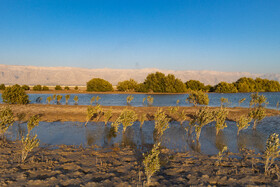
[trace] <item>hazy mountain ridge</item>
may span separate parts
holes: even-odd
[[[8,65],[0,64],[0,84],[21,84],[34,85],[38,84],[47,85],[76,85],[81,86],[86,85],[86,82],[93,78],[102,78],[110,82],[114,85],[117,85],[118,82],[132,78],[139,82],[143,82],[147,75],[154,72],[159,71],[166,74],[174,74],[178,78],[185,82],[191,79],[198,80],[206,84],[214,85],[222,81],[229,82],[233,82],[242,77],[250,77],[254,78],[258,77],[265,78],[272,80],[280,81],[280,74],[254,74],[246,72],[230,72],[208,71],[207,70],[199,71],[184,70],[180,71],[176,70],[164,70],[152,68],[138,69],[111,69],[107,68],[101,69],[92,69],[69,67],[48,67],[26,66],[22,66]]]

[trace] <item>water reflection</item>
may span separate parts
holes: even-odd
[[[112,147],[117,146],[126,147],[128,146],[141,151],[145,152],[151,148],[155,140],[153,136],[154,126],[154,121],[145,121],[142,128],[140,128],[140,122],[136,121],[132,126],[127,128],[125,134],[122,134],[122,125],[120,125],[119,131],[116,133],[109,122],[107,126],[105,126],[104,122],[90,122],[85,128],[84,123],[76,122],[56,122],[50,123],[41,121],[39,125],[33,129],[33,133],[36,133],[42,145],[57,145],[61,144],[90,146],[95,145],[101,147]],[[215,127],[214,123],[207,125],[202,129],[201,136],[199,142],[195,141],[195,132],[186,131],[189,127],[189,123],[187,122],[182,125],[178,122],[171,122],[168,129],[164,133],[162,137],[162,146],[174,151],[177,152],[196,151],[205,154],[217,154],[226,145],[231,152],[238,152],[241,148],[253,149],[257,152],[263,152],[265,148],[265,143],[268,136],[273,132],[280,133],[280,117],[270,117],[260,124],[258,126],[257,130],[253,131],[251,127],[243,131],[237,137],[237,128],[234,122],[227,121],[228,127],[224,129],[216,136]],[[10,128],[6,134],[7,138],[14,140],[17,140],[27,133],[26,123],[17,123]]]

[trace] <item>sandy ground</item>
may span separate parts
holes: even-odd
[[[84,122],[86,121],[87,109],[88,106],[80,105],[48,105],[38,104],[18,105],[14,105],[0,104],[0,107],[9,106],[13,111],[17,121],[24,121],[28,120],[30,116],[35,115],[41,115],[40,120],[48,122],[61,121],[73,121]],[[154,120],[154,115],[158,109],[158,108],[162,108],[166,113],[172,120],[176,120],[179,118],[175,115],[169,113],[170,107],[142,107],[120,106],[102,106],[104,112],[112,108],[113,117],[109,121],[115,121],[123,109],[128,108],[135,111],[139,115],[145,113],[148,120]],[[237,107],[233,108],[227,108],[229,111],[228,120],[234,121],[238,119],[242,115],[247,115],[250,109],[246,108]],[[185,110],[187,116],[187,120],[190,120],[190,118],[200,107],[180,107],[179,111]],[[267,116],[272,116],[279,115],[280,113],[279,111],[270,109],[266,109]],[[98,121],[103,121],[104,117],[102,114]],[[214,110],[218,107],[211,107],[210,110]],[[92,119],[96,121],[98,119]]]
[[[144,173],[142,153],[138,150],[133,149],[129,147],[117,146],[111,149],[99,148],[93,146],[85,148],[78,146],[66,146],[66,145],[35,148],[28,156],[24,163],[21,162],[21,152],[22,146],[20,141],[8,142],[0,139],[0,186],[111,186],[141,186],[145,185],[146,178]],[[152,185],[157,186],[185,186],[198,185],[205,186],[209,185],[226,186],[264,185],[275,186],[280,186],[280,170],[274,165],[269,175],[264,175],[264,161],[261,154],[255,154],[250,151],[245,151],[237,154],[229,153],[224,156],[219,163],[217,155],[209,156],[192,152],[180,153],[175,153],[162,148],[160,156],[161,158],[161,169],[152,178]],[[46,105],[31,104],[27,105],[10,105],[16,117],[16,120],[23,121],[27,120],[31,115],[39,114],[41,117],[41,121],[78,121],[82,122],[86,121],[86,116],[87,106]],[[139,114],[146,113],[149,120],[153,120],[153,115],[159,107],[128,107]],[[229,108],[229,120],[235,120],[241,115],[248,113],[249,109],[243,108]],[[114,121],[125,107],[121,106],[117,106],[107,107],[103,106],[105,111],[112,108],[113,112],[113,118],[109,121]],[[198,107],[180,107],[180,111],[184,109],[187,113],[189,119],[192,114],[194,114]],[[278,111],[273,110],[267,110],[268,116],[278,115]],[[161,107],[168,113],[169,107]],[[169,116],[176,120],[176,116]],[[276,166],[280,166],[279,159]],[[103,117],[99,119],[102,121]],[[2,104],[1,107],[6,105]]]

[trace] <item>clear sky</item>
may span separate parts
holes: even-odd
[[[245,71],[255,73],[280,73],[280,0],[274,0],[89,0],[0,0],[0,64],[47,66],[65,66],[89,68],[153,68],[179,70],[199,70],[236,71]]]

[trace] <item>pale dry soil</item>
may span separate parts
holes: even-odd
[[[0,152],[0,186],[140,186],[145,185],[146,179],[142,162],[143,157],[142,154],[128,147],[107,149],[98,149],[94,147],[85,148],[76,146],[67,146],[63,145],[56,148],[51,147],[39,148],[34,149],[29,155],[24,163],[21,162],[21,146],[20,142],[2,142]],[[165,149],[161,149],[161,169],[152,178],[152,185],[157,186],[184,186],[197,185],[205,186],[209,185],[224,186],[266,185],[273,186],[280,186],[280,172],[274,167],[269,175],[264,174],[264,168],[262,156],[259,154],[254,154],[248,151],[243,152],[239,154],[227,153],[219,163],[217,157],[188,152],[186,153],[173,153]],[[278,167],[280,163],[277,160]]]

